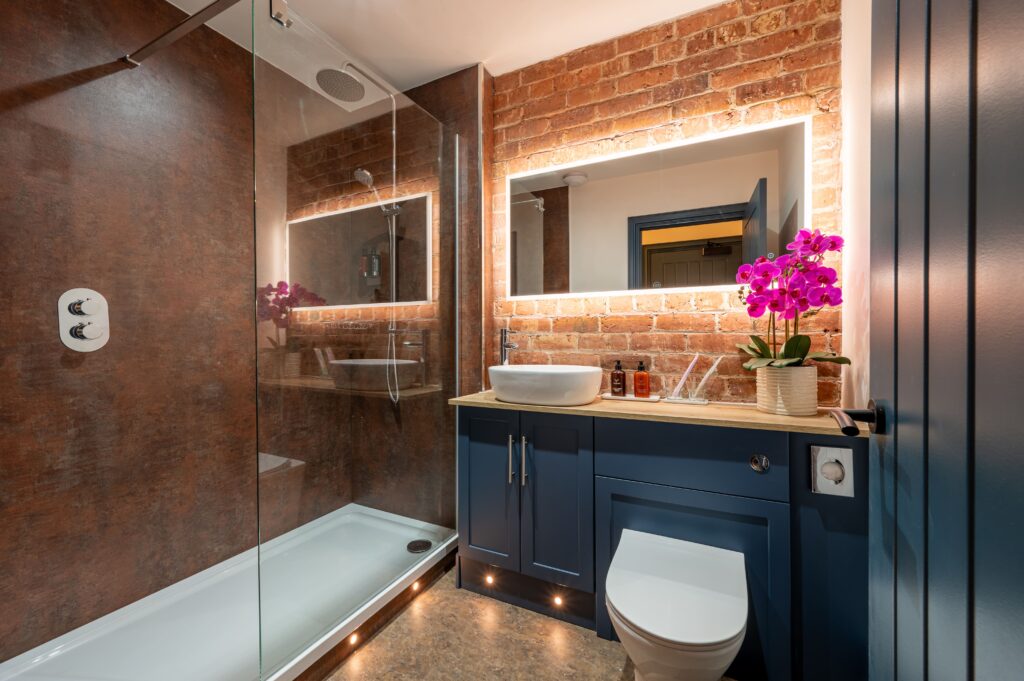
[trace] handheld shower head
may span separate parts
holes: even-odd
[[[368,188],[373,188],[373,177],[370,172],[362,168],[359,168],[354,171],[353,176],[356,181]]]

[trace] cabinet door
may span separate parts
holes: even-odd
[[[525,480],[521,480],[521,573],[547,581],[590,592],[594,589],[593,564],[593,419],[589,417],[557,415],[523,412],[520,416],[521,435],[525,438]]]
[[[624,528],[742,552],[745,560],[750,611],[744,643],[726,677],[740,679],[767,679],[771,681],[787,681],[792,678],[791,648],[790,515],[789,504],[597,476],[596,480],[597,582],[596,614],[598,634],[607,638],[613,634],[605,603],[605,583],[609,566]]]
[[[460,552],[467,558],[515,571],[519,571],[519,505],[518,412],[508,410],[459,408],[458,481],[458,524]]]

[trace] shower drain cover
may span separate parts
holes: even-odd
[[[418,539],[412,541],[407,544],[407,550],[411,553],[421,553],[425,552],[431,548],[432,542],[425,539]]]

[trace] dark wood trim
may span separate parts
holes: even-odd
[[[643,277],[643,258],[642,235],[645,230],[700,224],[707,224],[744,219],[748,203],[736,203],[702,208],[628,217],[628,286],[630,290],[644,288]]]
[[[414,598],[425,591],[453,567],[455,563],[456,552],[452,551],[437,564],[428,570],[418,581],[421,586],[416,592],[410,586],[386,604],[357,629],[361,640],[355,645],[350,644],[347,637],[315,662],[297,677],[295,681],[323,681],[331,676],[344,662],[349,656],[372,639],[410,604]]]

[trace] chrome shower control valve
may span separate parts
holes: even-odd
[[[93,316],[101,313],[104,307],[98,300],[89,298],[82,300],[77,300],[68,305],[68,309],[70,313],[79,316]]]
[[[60,340],[67,348],[80,352],[91,352],[101,348],[109,341],[109,318],[107,301],[103,295],[91,289],[75,288],[67,291],[60,297],[57,304],[59,336]]]
[[[105,331],[103,327],[92,323],[80,323],[69,330],[70,335],[79,340],[96,340],[103,336]]]

